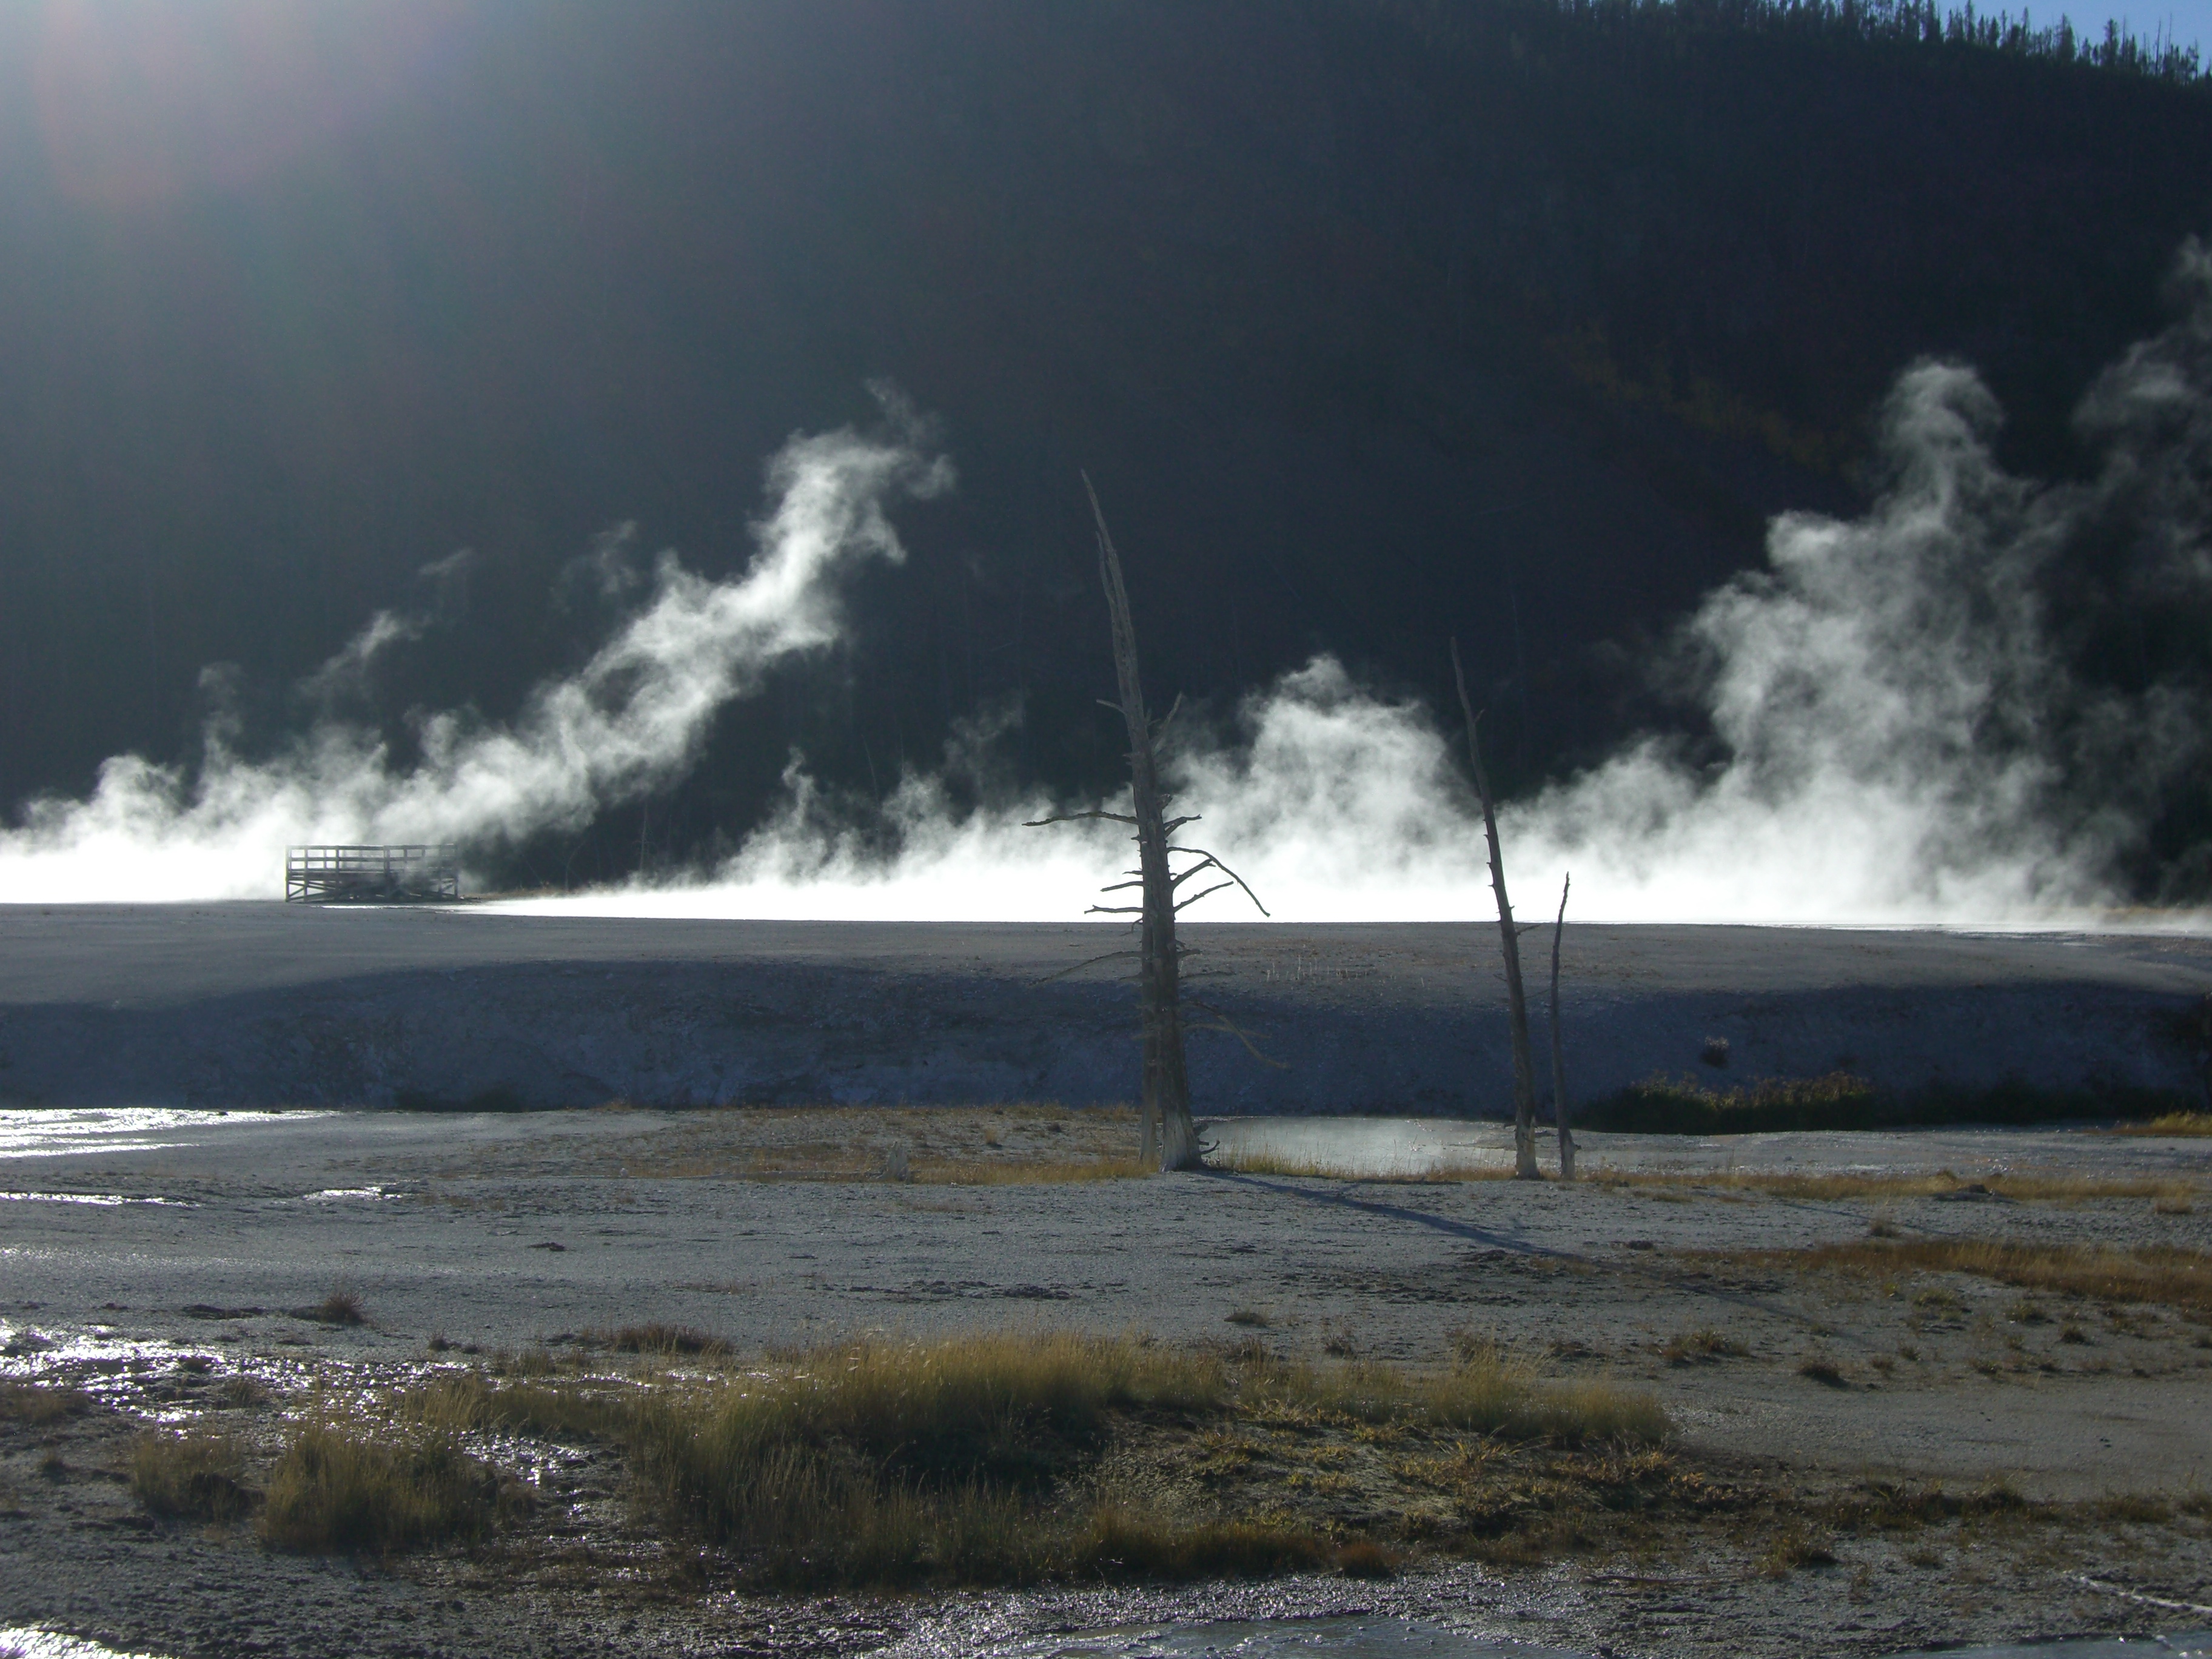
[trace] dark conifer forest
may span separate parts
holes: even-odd
[[[428,618],[385,655],[349,717],[378,721],[404,758],[424,708],[505,712],[604,638],[617,596],[578,574],[595,549],[726,574],[749,557],[763,461],[792,433],[871,419],[870,382],[890,382],[933,422],[958,488],[897,512],[910,557],[850,583],[848,635],[725,709],[695,765],[653,799],[611,807],[589,844],[540,838],[500,852],[515,884],[604,878],[731,843],[759,819],[794,749],[834,788],[877,795],[979,717],[1003,721],[994,764],[1068,792],[1112,787],[1122,744],[1094,702],[1114,685],[1079,469],[1091,471],[1122,550],[1153,695],[1212,712],[1325,649],[1377,690],[1448,706],[1452,633],[1489,708],[1494,781],[1510,797],[1691,713],[1666,696],[1663,641],[1701,593],[1759,562],[1772,514],[1858,512],[1881,485],[1875,422],[1899,373],[1930,356],[1972,365],[2006,411],[1996,453],[2014,474],[2064,482],[2096,465],[2073,415],[2101,368],[2172,322],[2178,252],[2212,229],[2212,91],[2192,50],[1911,4],[1552,3],[1553,0],[762,0],[741,5],[424,3],[368,32],[333,8],[293,44],[329,108],[263,113],[292,137],[258,148],[219,121],[91,125],[83,62],[34,8],[0,21],[0,805],[87,791],[109,755],[191,763],[211,720],[246,753],[315,716],[302,683],[381,607]],[[2100,611],[2110,544],[2086,540],[2047,572],[2079,672],[2128,689],[2212,680],[2212,616],[2187,597]],[[2144,896],[2195,896],[2212,793],[2191,773],[2161,799],[2133,877]]]

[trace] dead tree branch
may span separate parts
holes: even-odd
[[[1242,890],[1264,916],[1271,914],[1243,878],[1219,859],[1218,855],[1208,850],[1190,847],[1173,846],[1169,848],[1170,852],[1200,855],[1202,862],[1186,870],[1178,881],[1209,866],[1218,870],[1232,883]]]
[[[1138,821],[1130,815],[1107,811],[1101,808],[1077,812],[1057,814],[1036,821],[1025,821],[1023,827],[1043,827],[1058,823],[1089,820],[1106,820],[1134,825]]]
[[[1187,1030],[1218,1031],[1236,1036],[1255,1059],[1269,1066],[1280,1070],[1289,1070],[1289,1065],[1267,1054],[1256,1045],[1252,1034],[1230,1018],[1223,1011],[1195,997],[1188,997],[1190,1006],[1213,1017],[1216,1023],[1212,1024],[1188,1026]]]
[[[1105,953],[1078,963],[1032,981],[1035,986],[1050,983],[1085,969],[1105,962],[1137,957],[1139,953],[1133,950],[1124,950]]]

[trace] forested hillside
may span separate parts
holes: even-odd
[[[887,380],[935,422],[958,489],[899,512],[911,559],[857,580],[849,639],[726,710],[696,767],[655,800],[611,809],[591,842],[537,841],[499,854],[516,882],[608,876],[743,835],[797,747],[832,785],[881,793],[902,765],[936,766],[956,722],[1019,708],[994,751],[1012,773],[1066,788],[1111,781],[1120,744],[1092,702],[1112,685],[1078,468],[1091,469],[1122,547],[1156,691],[1214,708],[1326,649],[1378,689],[1443,697],[1445,635],[1457,632],[1493,707],[1500,785],[1522,791],[1684,712],[1655,694],[1651,647],[1714,582],[1759,562],[1766,520],[1785,508],[1853,513],[1871,494],[1875,415],[1898,373],[1930,355],[1974,365],[2008,414],[1998,454],[2014,472],[2063,480],[2094,463],[2070,418],[2098,369],[2166,322],[2176,251],[2212,224],[2212,93],[2190,54],[1883,8],[1556,7],[1546,0],[1139,0],[1076,7],[1003,0],[796,0],[743,6],[420,5],[372,46],[328,20],[297,42],[300,62],[349,89],[345,108],[259,149],[152,110],[118,131],[89,125],[84,46],[21,13],[0,25],[0,210],[9,226],[0,276],[0,800],[84,790],[109,754],[189,760],[211,711],[248,752],[317,717],[301,682],[381,606],[428,619],[384,656],[363,702],[404,757],[414,709],[471,706],[495,717],[605,635],[611,599],[576,563],[623,524],[640,565],[664,546],[710,574],[743,563],[764,458],[791,432],[870,418],[866,381]],[[2074,642],[2085,673],[2201,685],[2209,635],[2192,599],[2103,617]],[[2160,807],[2146,891],[2212,826],[2187,787]],[[2085,544],[2052,579],[2094,614],[2100,550]],[[467,548],[443,580],[415,573]]]

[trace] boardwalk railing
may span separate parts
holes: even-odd
[[[285,901],[307,902],[380,902],[458,900],[460,896],[457,848],[452,843],[378,846],[313,846],[287,848]]]

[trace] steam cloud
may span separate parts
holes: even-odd
[[[289,843],[440,840],[484,842],[585,823],[602,807],[648,793],[688,769],[715,709],[754,689],[775,660],[830,642],[839,635],[836,579],[862,559],[904,557],[884,508],[893,498],[934,496],[951,486],[951,463],[927,452],[926,431],[895,395],[883,391],[886,430],[795,436],[767,465],[774,508],[754,528],[757,553],[741,577],[710,582],[664,554],[651,598],[575,675],[538,686],[512,726],[484,726],[452,711],[432,715],[421,727],[419,763],[401,771],[375,734],[331,716],[272,760],[243,758],[220,722],[210,726],[195,775],[129,754],[107,760],[88,800],[33,802],[21,827],[0,837],[0,896],[17,902],[267,896]],[[357,679],[380,650],[422,631],[426,621],[382,611],[307,683],[320,696]]]
[[[2103,603],[2126,609],[2206,594],[2212,575],[2205,535],[2212,441],[2212,253],[2192,241],[2176,268],[2184,318],[2101,375],[2076,416],[2105,459],[2090,483],[2046,487],[2007,475],[1990,448],[2001,411],[1976,374],[1958,364],[1921,363],[1900,377],[1883,416],[1888,483],[1863,519],[1786,514],[1770,526],[1767,565],[1710,593],[1678,640],[1711,742],[1650,737],[1503,813],[1508,861],[1522,915],[1543,915],[1571,868],[1578,915],[1603,919],[1992,925],[2081,922],[2121,902],[2115,874],[2172,781],[2201,757],[2209,709],[2200,691],[2160,684],[2126,695],[2081,684],[2046,611],[2054,568],[2093,537],[2102,544]],[[1188,744],[1170,761],[1180,809],[1206,815],[1190,836],[1223,853],[1280,917],[1316,921],[1476,919],[1493,915],[1475,806],[1433,714],[1418,703],[1376,699],[1324,656],[1244,701],[1231,733]],[[1019,829],[1054,805],[1036,798],[958,815],[939,779],[908,776],[883,809],[898,855],[887,860],[822,806],[811,782],[794,769],[786,808],[703,886],[605,893],[566,905],[609,913],[1041,921],[1071,916],[1101,875],[1128,862],[1120,831]]]
[[[1995,924],[2069,921],[2118,902],[2118,875],[2172,784],[2203,761],[2204,693],[2171,681],[2119,690],[2076,671],[2080,632],[2097,617],[2212,597],[2212,254],[2192,242],[2178,262],[2182,319],[2104,373],[2076,415],[2103,462],[2088,483],[2046,485],[2007,475],[1992,453],[1997,404],[1970,369],[1927,362],[1900,377],[1883,417],[1887,483],[1859,520],[1785,514],[1770,527],[1767,567],[1714,590],[1680,631],[1677,675],[1708,728],[1698,738],[1650,737],[1506,810],[1503,827],[1519,907],[1545,914],[1568,867],[1583,918]],[[450,714],[428,722],[420,764],[399,773],[371,736],[332,718],[273,762],[246,763],[212,729],[195,781],[131,756],[108,762],[89,800],[38,802],[0,843],[0,897],[25,900],[266,895],[283,845],[305,840],[491,839],[581,825],[603,806],[652,792],[684,772],[716,708],[751,690],[775,660],[837,637],[836,580],[863,558],[902,556],[884,504],[947,489],[951,473],[894,401],[890,434],[797,437],[769,465],[776,507],[756,529],[760,551],[741,579],[710,583],[663,556],[650,599],[577,676],[542,686],[512,726],[481,728]],[[1188,838],[1221,853],[1281,917],[1306,920],[1484,919],[1492,915],[1476,812],[1453,750],[1431,709],[1371,695],[1325,656],[1247,697],[1222,730],[1187,732],[1169,761],[1179,809],[1205,815]],[[1129,860],[1122,832],[1103,825],[1018,826],[1061,805],[1010,786],[955,791],[952,773],[985,774],[992,730],[981,724],[957,735],[941,774],[908,773],[881,803],[831,802],[794,759],[781,808],[721,867],[676,885],[641,885],[512,908],[638,915],[1059,921]],[[423,622],[383,613],[319,676],[337,685]],[[610,592],[625,579],[610,547],[589,573]],[[2051,593],[2097,572],[2056,621]]]

